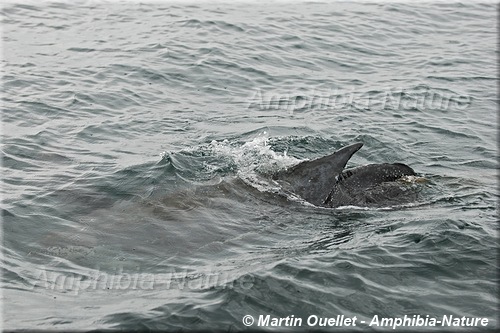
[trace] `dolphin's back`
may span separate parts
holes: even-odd
[[[323,205],[330,207],[336,207],[348,205],[365,206],[374,206],[398,204],[415,200],[416,192],[404,184],[397,181],[405,176],[414,176],[415,172],[412,168],[404,164],[398,163],[390,164],[388,163],[367,165],[342,172],[330,192]]]
[[[298,195],[303,199],[317,206],[336,207],[349,205],[364,206],[370,206],[393,205],[411,201],[416,198],[416,192],[404,184],[398,181],[401,177],[415,175],[414,170],[405,164],[397,163],[372,164],[348,170],[343,170],[347,163],[354,153],[362,147],[363,143],[357,143],[343,148],[332,154],[312,161],[305,161],[287,170],[282,171],[274,175],[273,179],[279,183],[284,191]]]
[[[305,161],[287,170],[275,174],[272,178],[279,182],[284,190],[298,195],[305,200],[315,205],[322,205],[336,182],[336,177],[340,175],[351,156],[362,147],[363,143],[357,143],[343,148],[330,155],[311,161]]]

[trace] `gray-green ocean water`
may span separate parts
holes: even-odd
[[[252,315],[257,321],[248,329],[256,329],[258,315],[304,318],[303,326],[288,329],[304,331],[307,317],[355,316],[367,322],[353,328],[360,331],[393,329],[367,325],[374,317],[427,316],[440,319],[443,315],[489,318],[488,329],[498,328],[497,121],[497,4],[440,2],[430,3],[278,2],[274,3],[162,2],[28,2],[2,4],[2,136],[3,324],[5,329],[244,330],[243,316]],[[425,178],[417,203],[369,210],[363,207],[316,208],[292,197],[281,197],[279,186],[269,180],[269,175],[301,161],[327,155],[345,145],[361,141],[366,145],[349,161],[349,166],[388,162],[404,162]],[[450,330],[469,331],[473,328],[446,327]]]

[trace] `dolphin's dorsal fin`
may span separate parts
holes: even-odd
[[[287,170],[278,173],[274,175],[273,179],[277,180],[282,186],[284,190],[292,192],[298,195],[307,201],[316,205],[321,205],[330,192],[336,181],[336,177],[340,175],[352,155],[362,147],[364,143],[356,143],[343,148],[330,155],[316,159],[312,161],[304,161]]]

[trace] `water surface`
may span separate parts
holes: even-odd
[[[140,2],[37,3],[3,4],[2,191],[4,328],[9,329],[64,329],[243,330],[242,316],[309,317],[355,316],[368,322],[374,317],[427,316],[439,318],[445,315],[489,318],[488,329],[497,327],[498,290],[497,159],[497,8],[494,4],[464,3],[299,3],[249,4]],[[365,145],[349,162],[349,166],[388,162],[404,162],[427,180],[416,203],[394,207],[322,209],[279,194],[280,187],[269,181],[269,175],[304,160],[323,156],[356,141]],[[369,329],[368,324],[355,327],[361,331]]]

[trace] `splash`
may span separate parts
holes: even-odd
[[[411,175],[406,175],[408,176],[404,176],[399,179],[402,182],[413,184],[418,183],[427,183],[428,181],[429,180],[424,177],[415,176]]]
[[[301,161],[301,160],[288,156],[286,152],[280,153],[273,151],[269,143],[272,140],[280,139],[278,138],[270,139],[265,131],[248,142],[240,143],[233,143],[227,140],[219,141],[212,141],[210,144],[212,154],[235,166],[237,176],[245,182],[261,191],[274,192],[278,192],[281,188],[278,184],[271,180],[269,176],[278,171],[295,165]]]

